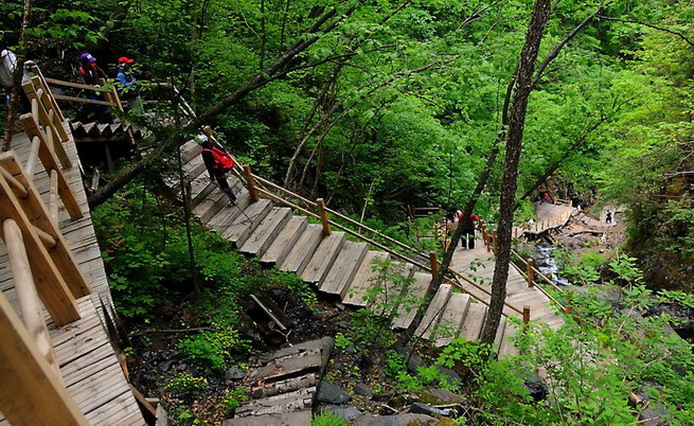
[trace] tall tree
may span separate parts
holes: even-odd
[[[482,342],[490,344],[494,342],[500,321],[505,300],[512,239],[513,217],[518,175],[518,166],[520,158],[528,101],[532,88],[534,70],[542,38],[551,10],[551,0],[537,0],[533,8],[525,43],[520,55],[514,79],[515,87],[509,115],[509,122],[506,146],[506,153],[501,184],[500,211],[497,232],[498,236],[495,268],[492,283],[492,294],[488,313],[482,333]]]

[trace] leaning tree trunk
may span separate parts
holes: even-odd
[[[514,205],[517,186],[518,167],[522,145],[523,134],[529,96],[532,90],[533,74],[542,36],[551,11],[551,0],[537,0],[534,6],[525,43],[520,55],[515,78],[516,85],[509,117],[509,124],[505,160],[501,185],[500,212],[497,230],[498,235],[495,268],[492,283],[492,291],[489,312],[482,333],[482,342],[490,344],[494,342],[500,321],[505,300],[511,248]]]

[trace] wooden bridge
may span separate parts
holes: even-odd
[[[315,285],[318,291],[351,306],[371,308],[374,301],[364,297],[375,283],[377,273],[373,269],[374,260],[391,259],[398,271],[415,282],[408,288],[386,288],[386,294],[417,298],[424,297],[439,266],[435,255],[423,256],[413,248],[380,233],[348,217],[326,207],[321,198],[313,202],[252,173],[250,166],[239,167],[230,181],[237,196],[236,206],[231,206],[226,196],[210,180],[200,154],[202,148],[192,140],[180,147],[187,191],[183,196],[190,198],[193,211],[207,227],[219,233],[244,253],[258,257],[264,264],[277,265],[280,269],[297,273],[307,282]],[[494,268],[493,249],[493,235],[483,227],[483,237],[477,249],[456,253],[453,277],[439,288],[415,333],[441,347],[457,337],[473,340],[479,338],[490,300],[490,278]],[[562,319],[555,313],[562,309],[538,283],[542,280],[552,285],[551,281],[539,273],[532,263],[521,259],[522,268],[512,268],[509,275],[508,294],[496,343],[499,357],[515,352],[510,336],[516,331],[505,323],[508,316],[519,316],[526,322],[533,319],[548,323],[552,327],[560,327]],[[399,306],[394,316],[393,328],[406,329],[412,325],[416,312]],[[173,178],[168,182],[180,192],[181,184]],[[480,265],[480,270],[474,271],[469,267],[472,263]]]
[[[125,374],[111,344],[107,330],[112,304],[101,254],[95,236],[83,187],[79,160],[70,130],[42,76],[38,74],[23,86],[32,106],[31,112],[20,117],[25,133],[13,137],[10,151],[0,154],[0,209],[3,243],[0,247],[0,284],[2,291],[0,298],[0,412],[0,424],[25,425],[82,425],[91,424],[144,425],[144,420]]]

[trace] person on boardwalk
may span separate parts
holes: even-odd
[[[231,156],[224,148],[217,144],[212,143],[208,137],[203,134],[199,134],[194,138],[203,148],[201,154],[211,180],[216,182],[219,187],[227,196],[232,205],[236,205],[236,197],[229,185],[227,179],[227,173],[233,169],[235,162]]]
[[[466,217],[462,212],[458,216],[458,226],[462,226],[461,247],[464,249],[475,249],[475,222],[479,223],[480,218],[473,213]]]
[[[102,79],[106,79],[106,74],[96,63],[97,59],[89,53],[85,52],[80,55],[79,60],[81,65],[78,68],[78,83],[98,87],[101,83]],[[107,110],[107,105],[92,104],[95,113],[98,121],[104,123],[112,123],[112,119]],[[95,101],[104,101],[103,96],[96,91],[87,90],[85,93],[88,99]]]
[[[613,212],[609,211],[606,213],[605,220],[606,224],[611,224],[612,222],[612,213]]]
[[[130,110],[143,114],[144,110],[142,105],[142,101],[138,91],[137,81],[132,72],[132,65],[135,61],[133,59],[123,56],[118,59],[117,78],[121,84],[123,96],[124,96],[128,103]]]

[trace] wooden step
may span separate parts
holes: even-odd
[[[419,300],[424,297],[430,286],[432,279],[430,273],[415,272],[413,277],[415,281],[408,290],[409,295],[402,297],[406,302],[408,299]],[[393,322],[393,328],[398,328],[405,329],[409,328],[417,313],[417,308],[418,304],[402,304],[398,309],[396,316]]]
[[[319,288],[320,291],[330,294],[336,294],[340,295],[343,289],[349,285],[354,277],[360,264],[367,252],[367,248],[366,243],[360,243],[349,241],[345,241],[343,247]]]
[[[251,234],[262,221],[272,208],[272,202],[266,199],[261,199],[256,202],[252,203],[240,213],[235,218],[231,226],[226,231],[222,232],[222,237],[232,242],[237,247],[242,246]],[[233,209],[238,209],[238,207],[230,207]]]
[[[347,286],[342,290],[341,295],[343,303],[355,306],[366,307],[372,302],[364,299],[373,283],[373,278],[378,274],[372,270],[374,261],[383,261],[387,258],[387,254],[383,252],[371,250],[367,252],[358,268],[356,273],[349,286]]]
[[[201,154],[202,150],[202,146],[196,142],[191,140],[187,142],[180,147],[181,153],[181,159],[184,164],[190,161]]]
[[[308,221],[306,217],[300,216],[291,216],[280,232],[271,244],[265,253],[261,256],[261,262],[269,264],[275,264],[280,265],[284,260],[289,252],[294,246],[308,225]]]
[[[470,341],[478,340],[480,337],[483,325],[486,317],[487,309],[486,305],[473,299],[471,302],[461,328],[459,335],[460,338]]]
[[[209,219],[206,224],[209,228],[220,232],[224,232],[230,228],[234,221],[238,216],[244,217],[240,213],[250,205],[250,195],[245,191],[238,195],[236,202],[236,206],[231,206],[228,199],[225,194],[222,194],[223,198],[219,199],[213,208],[219,211]],[[204,213],[203,218],[207,215]]]
[[[505,332],[498,351],[498,358],[502,359],[509,356],[513,356],[518,354],[518,350],[515,345],[513,339],[516,334],[516,328],[507,323],[506,325]]]
[[[308,224],[308,225],[294,246],[290,249],[289,253],[282,263],[280,269],[284,271],[295,272],[301,271],[309,261],[323,238],[322,226],[315,224]]]
[[[498,353],[504,334],[506,326],[506,317],[502,316],[498,327],[494,343],[494,350]]]
[[[324,279],[340,251],[345,241],[345,232],[333,232],[321,241],[311,259],[303,270],[299,272],[303,280],[310,283],[321,283]]]
[[[284,207],[274,207],[268,214],[240,248],[241,252],[258,256],[262,255],[282,229],[287,220],[291,217],[291,209]]]
[[[375,280],[374,284],[383,290],[376,293],[373,303],[373,305],[368,308],[376,311],[380,315],[391,317],[395,316],[403,293],[409,285],[405,280],[409,280],[412,276],[414,272],[414,266],[411,264],[407,264],[400,262],[393,262],[390,267],[390,276],[399,275],[404,279],[390,280],[384,283],[378,273],[371,279]]]
[[[449,344],[453,339],[457,338],[461,328],[464,319],[470,304],[470,296],[466,294],[454,292],[449,299],[444,312],[437,326],[437,331],[440,335],[434,343],[438,347],[442,347]]]
[[[201,203],[212,195],[214,191],[217,187],[212,182],[208,182],[204,189],[196,194],[191,200],[191,204],[193,209]]]
[[[431,335],[431,331],[437,324],[450,297],[451,293],[451,284],[442,284],[438,289],[427,309],[423,318],[416,330],[414,335],[418,337],[421,336],[426,339]]]

